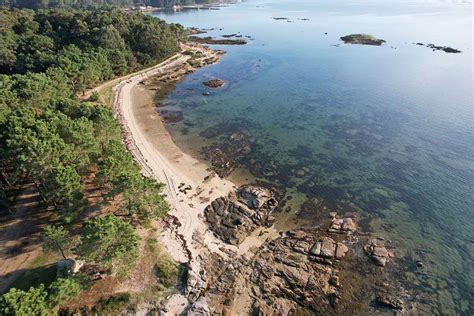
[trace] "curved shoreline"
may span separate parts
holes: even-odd
[[[199,297],[200,293],[205,287],[205,277],[200,274],[206,257],[208,253],[217,253],[224,258],[228,257],[227,251],[235,252],[240,255],[245,255],[250,248],[261,244],[269,237],[259,238],[258,231],[238,247],[229,245],[216,238],[209,230],[202,214],[209,202],[219,197],[228,195],[230,191],[236,188],[233,182],[219,177],[208,170],[208,166],[182,151],[173,141],[152,104],[152,99],[148,92],[139,83],[148,78],[159,75],[175,74],[177,69],[186,65],[187,61],[190,57],[181,52],[169,59],[138,74],[133,75],[118,83],[114,88],[114,109],[123,129],[125,144],[136,160],[141,166],[144,174],[153,178],[166,185],[164,192],[170,205],[169,220],[161,232],[160,241],[175,260],[189,265],[189,277],[186,295],[177,294],[170,298],[166,308],[170,314],[183,312],[191,299]],[[216,52],[201,46],[193,46],[194,49],[200,50],[209,57],[216,57]],[[192,189],[187,192],[179,191],[179,185],[184,184]]]

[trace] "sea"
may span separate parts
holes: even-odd
[[[474,315],[474,134],[473,69],[473,7],[470,1],[402,0],[385,1],[365,0],[249,0],[221,6],[217,9],[167,10],[152,13],[165,21],[208,30],[204,36],[220,38],[224,35],[236,34],[249,42],[245,45],[211,45],[226,52],[219,63],[202,69],[184,78],[161,105],[182,112],[184,120],[165,125],[179,147],[204,161],[203,149],[209,146],[224,146],[233,133],[242,133],[250,140],[251,152],[239,158],[237,168],[229,177],[240,183],[263,181],[284,188],[288,207],[279,217],[278,228],[311,225],[318,217],[318,208],[357,213],[367,232],[389,241],[396,247],[404,278],[421,293],[428,294],[426,314]],[[343,44],[339,37],[354,33],[368,33],[387,42],[381,46]],[[223,88],[212,89],[202,85],[204,80],[219,78],[227,82]],[[426,44],[452,47],[463,52],[455,54],[429,48]],[[422,271],[416,268],[416,260],[423,263]]]

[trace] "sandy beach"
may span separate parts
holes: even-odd
[[[165,192],[171,208],[169,215],[175,218],[161,232],[160,240],[164,246],[175,260],[182,263],[187,262],[189,266],[189,272],[188,293],[193,291],[192,288],[205,286],[197,273],[201,270],[202,262],[208,252],[216,252],[224,258],[228,258],[227,251],[235,252],[239,255],[243,255],[254,246],[258,246],[268,238],[269,234],[259,239],[259,230],[254,233],[238,247],[225,244],[214,236],[208,229],[203,217],[203,211],[209,202],[219,197],[226,196],[236,187],[231,181],[219,177],[209,170],[207,165],[185,153],[175,144],[154,107],[152,93],[141,83],[152,76],[174,74],[185,65],[189,56],[180,53],[164,62],[146,71],[130,77],[114,86],[115,96],[114,106],[125,133],[125,141],[127,146],[141,166],[145,175],[153,177],[166,185]],[[167,308],[169,314],[175,314],[180,312],[187,306],[187,298],[181,295],[176,295],[170,299]],[[213,50],[203,49],[203,53],[211,57],[215,57]],[[184,185],[192,188],[185,193],[181,192],[178,187]]]

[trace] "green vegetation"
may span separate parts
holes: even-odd
[[[87,282],[79,277],[71,277],[67,278],[59,278],[55,281],[49,286],[50,291],[49,296],[49,301],[54,305],[58,305],[74,298],[78,296],[81,292],[81,291],[85,289]]]
[[[168,24],[152,17],[111,8],[95,10],[81,10],[63,9],[32,12],[27,10],[19,11],[0,10],[0,55],[5,57],[0,59],[0,98],[0,144],[4,150],[0,154],[0,166],[7,170],[6,177],[11,184],[28,176],[36,183],[45,202],[55,208],[65,220],[71,221],[88,206],[84,199],[83,178],[93,172],[97,173],[104,188],[110,189],[106,196],[110,199],[122,193],[126,200],[123,212],[127,214],[136,213],[143,219],[160,217],[167,212],[167,206],[160,192],[161,185],[141,175],[140,170],[122,144],[119,128],[109,107],[96,103],[99,97],[93,93],[89,102],[79,102],[76,95],[103,81],[159,62],[177,52],[184,32],[181,26]]]
[[[12,289],[1,297],[0,302],[0,315],[8,315],[25,316],[32,315],[45,316],[49,315],[49,305],[47,299],[48,294],[43,284],[38,287],[36,288],[31,287],[28,291],[24,291],[16,289]]]
[[[78,251],[81,256],[88,261],[97,262],[110,268],[112,273],[121,276],[125,275],[133,267],[135,262],[138,257],[138,252],[139,238],[130,224],[113,215],[98,218],[86,224],[81,235],[81,244]]]
[[[58,305],[76,297],[85,287],[87,282],[77,277],[71,277],[69,278],[59,278],[51,284],[47,291],[43,283],[36,287],[30,287],[28,291],[13,288],[7,293],[0,297],[0,315],[28,316],[33,315],[44,316],[56,314]]]
[[[111,5],[127,7],[140,6],[169,7],[176,5],[186,5],[203,4],[215,2],[211,0],[0,0],[0,6],[23,8],[37,9],[55,7],[68,7],[75,6],[73,7],[86,6],[96,6]]]
[[[70,251],[74,244],[73,239],[69,237],[69,233],[61,226],[56,227],[52,226],[47,226],[43,234],[43,249],[47,252],[60,253],[65,260],[66,258],[66,252]]]
[[[154,235],[150,234],[146,240],[146,250],[151,254],[154,265],[154,272],[160,284],[165,288],[169,288],[177,285],[180,272],[179,266],[176,263],[168,254],[164,252]]]
[[[104,81],[150,66],[170,57],[180,49],[179,42],[186,36],[183,28],[137,12],[127,12],[116,8],[86,9],[66,9],[36,10],[0,9],[0,147],[0,188],[17,187],[26,182],[34,182],[45,205],[58,214],[59,224],[45,228],[43,236],[44,250],[65,257],[73,253],[90,264],[119,276],[125,275],[134,265],[138,256],[139,238],[130,222],[132,215],[143,224],[166,214],[169,207],[162,195],[162,184],[144,176],[122,142],[121,130],[109,104],[101,104],[99,95],[93,92],[86,102],[78,99],[87,90]],[[75,297],[88,286],[88,276],[77,275],[57,278],[55,265],[45,263],[25,273],[0,300],[0,315],[54,315],[60,304]],[[103,198],[99,203],[105,204],[115,198],[113,213],[121,215],[106,215],[89,221],[81,229],[80,221],[90,215],[89,210],[101,205],[92,205],[84,186],[86,180],[98,189]],[[76,242],[68,231],[73,225],[79,229],[81,239]],[[2,200],[12,200],[6,194],[2,191]],[[45,6],[55,1],[36,1]],[[13,1],[18,4],[27,2]]]

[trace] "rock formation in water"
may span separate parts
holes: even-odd
[[[459,50],[448,46],[441,46],[432,44],[416,43],[416,45],[420,46],[424,46],[430,48],[434,51],[441,50],[447,53],[459,53],[463,52]]]
[[[224,86],[225,82],[223,80],[219,79],[213,79],[203,82],[204,85],[211,88],[218,88]]]
[[[380,39],[368,34],[349,34],[351,35],[347,35],[340,38],[344,43],[349,44],[354,44],[369,45],[380,46],[387,41]]]
[[[242,159],[251,153],[251,147],[250,138],[248,134],[244,132],[234,132],[229,136],[209,146],[207,146],[202,149],[202,153],[210,163],[211,167],[219,176],[224,177],[230,174]],[[208,138],[206,131],[200,135]],[[209,133],[214,135],[214,131]]]
[[[390,258],[394,255],[388,251],[383,244],[381,240],[373,239],[365,246],[364,245],[364,250],[367,255],[378,265],[381,266],[385,266]]]

